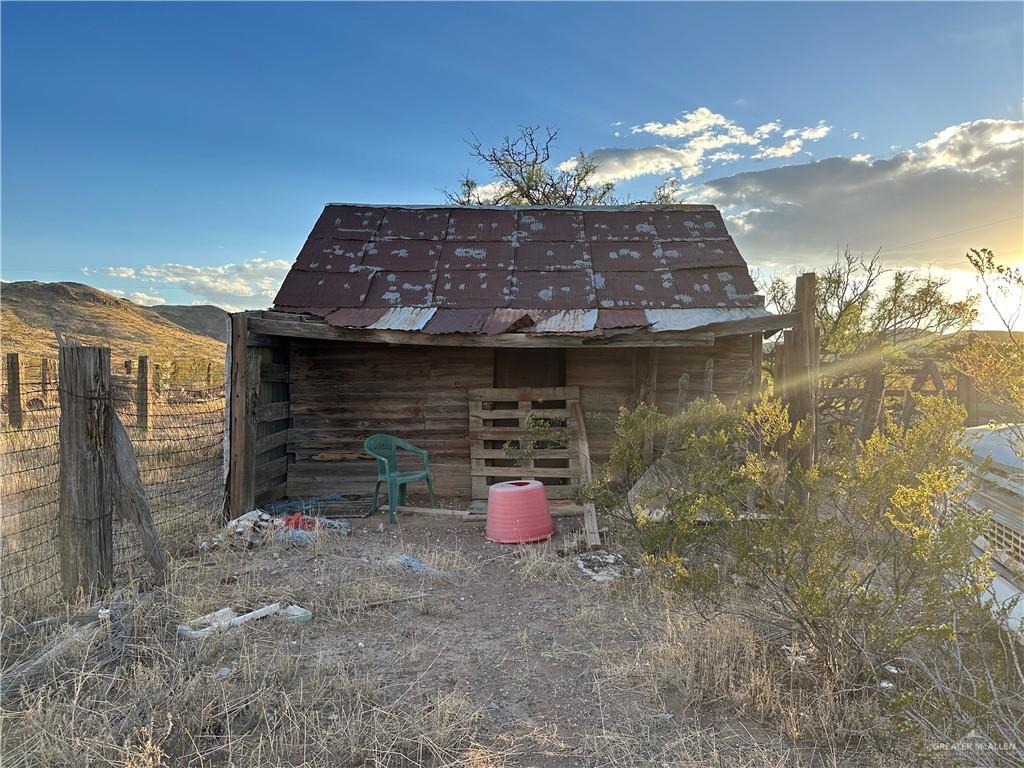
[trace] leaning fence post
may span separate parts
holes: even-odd
[[[12,429],[21,430],[23,425],[23,415],[20,370],[20,357],[18,352],[12,352],[6,354],[6,369],[8,404],[8,416],[9,424]]]
[[[149,390],[150,384],[149,375],[148,356],[144,355],[138,357],[137,368],[136,405],[136,425],[138,429],[144,432],[148,431],[150,425],[149,410]]]
[[[77,597],[80,592],[90,595],[103,591],[113,583],[113,415],[109,348],[61,346],[59,356],[59,396],[60,402],[59,457],[60,461],[59,544],[63,594],[69,598]]]

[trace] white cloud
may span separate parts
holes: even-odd
[[[777,147],[762,147],[751,157],[756,160],[790,157],[800,152],[803,147],[802,139],[794,138]]]
[[[632,127],[632,133],[647,133],[663,137],[680,138],[704,132],[711,128],[732,125],[732,121],[720,114],[712,111],[706,107],[700,107],[691,112],[684,113],[682,117],[670,123],[650,122]]]
[[[140,291],[128,293],[127,298],[137,304],[148,306],[166,304],[166,299],[154,295],[150,295]]]
[[[173,285],[208,303],[255,308],[269,306],[290,266],[289,261],[254,258],[237,264],[227,264],[219,266],[200,266],[174,263],[147,266],[139,271],[138,276],[153,285]]]
[[[1020,261],[1023,248],[1020,199],[1024,198],[1024,121],[980,120],[948,127],[910,149],[877,160],[862,154],[851,157],[836,157],[714,179],[697,185],[686,198],[686,202],[709,202],[721,206],[746,258],[757,265],[772,262],[813,267],[828,261],[839,247],[849,244],[854,251],[872,252],[879,247],[890,266],[929,266],[956,271],[964,267],[963,254],[968,247],[989,247],[1008,261]]]
[[[112,277],[123,278],[134,278],[136,273],[134,269],[130,267],[106,267],[101,270],[105,274]]]
[[[757,148],[752,157],[756,159],[783,158],[793,156],[803,149],[804,142],[816,141],[828,134],[831,129],[823,120],[814,126],[786,130],[782,136],[792,138],[778,147],[762,147],[763,142],[784,129],[780,120],[773,120],[759,125],[751,131],[722,114],[705,107],[699,107],[670,122],[650,121],[633,126],[630,131],[634,135],[651,135],[667,141],[653,145],[627,148],[605,147],[594,150],[589,156],[599,167],[595,177],[601,181],[621,181],[649,175],[676,173],[683,178],[692,178],[703,173],[715,164],[739,160],[744,156],[735,149],[720,151],[728,147],[748,147]],[[566,169],[574,168],[575,160],[570,158],[559,167]]]
[[[857,140],[863,140],[863,135],[859,132],[855,131],[850,134],[850,135],[852,139]]]

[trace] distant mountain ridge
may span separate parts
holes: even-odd
[[[200,358],[212,360],[224,359],[226,312],[216,307],[143,307],[82,283],[21,281],[0,284],[0,340],[5,352],[18,352],[25,356],[56,356],[57,346],[54,329],[83,343],[110,347],[114,358],[133,358],[143,354],[159,358]],[[162,315],[157,309],[168,310],[168,316],[178,316],[180,323]],[[218,317],[220,339],[216,336]]]
[[[227,325],[229,313],[221,308],[214,305],[159,305],[146,308],[168,320],[190,331],[213,338],[226,344],[227,338]]]

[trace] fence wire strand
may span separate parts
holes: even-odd
[[[137,377],[122,365],[112,364],[112,405],[133,443],[153,522],[164,546],[171,552],[195,540],[214,523],[223,506],[224,385],[221,361],[161,360],[161,378],[150,381],[148,425],[140,424],[137,409]],[[5,359],[0,370],[0,594],[5,622],[41,615],[61,605],[59,539],[60,478],[59,439],[60,411],[56,360],[50,362],[46,384],[42,383],[41,359],[21,357],[20,395],[22,419],[21,429],[11,424],[11,400]],[[114,576],[118,583],[134,580],[144,584],[154,575],[144,558],[139,531],[115,517],[113,523]]]

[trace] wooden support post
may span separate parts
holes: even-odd
[[[124,371],[126,375],[130,376],[133,372],[133,362],[130,358],[124,361]]]
[[[136,391],[136,427],[143,432],[148,431],[150,426],[149,401],[150,382],[148,356],[143,355],[138,357]]]
[[[956,377],[956,394],[958,402],[966,409],[966,426],[970,427],[978,425],[977,393],[973,378],[965,373],[957,372]]]
[[[857,430],[857,439],[861,442],[866,441],[873,433],[879,424],[883,410],[885,383],[882,367],[882,357],[881,348],[872,351],[867,372],[865,376],[864,393],[861,412]]]
[[[8,419],[11,429],[21,430],[23,425],[23,413],[20,368],[20,357],[18,352],[11,352],[6,354],[6,376],[8,408]]]
[[[703,387],[703,396],[705,400],[710,400],[714,393],[714,359],[709,356],[705,363]]]
[[[809,418],[811,438],[806,446],[801,450],[800,459],[805,469],[809,469],[815,463],[816,445],[817,376],[818,364],[816,359],[818,344],[816,321],[816,274],[806,273],[797,277],[795,294],[797,310],[800,314],[800,320],[792,335],[793,345],[788,352],[791,356],[786,363],[793,362],[789,376],[793,390],[791,399],[790,418],[794,424]]]
[[[255,467],[256,411],[259,393],[260,363],[259,349],[247,347],[248,333],[248,316],[242,312],[231,316],[230,361],[230,412],[228,494],[228,513],[231,518],[236,517],[253,509],[255,502]]]
[[[751,366],[750,399],[751,403],[755,403],[759,401],[761,396],[762,386],[763,350],[763,333],[759,332],[751,335]]]
[[[45,404],[48,401],[51,389],[52,378],[51,365],[51,359],[44,357],[41,359],[40,376],[40,386],[41,398]]]
[[[111,392],[110,349],[62,345],[59,360],[59,393],[61,410],[59,431],[60,491],[58,534],[63,594],[71,600],[83,593],[91,597],[109,588],[113,578],[113,542],[112,529],[113,507],[113,412]]]

